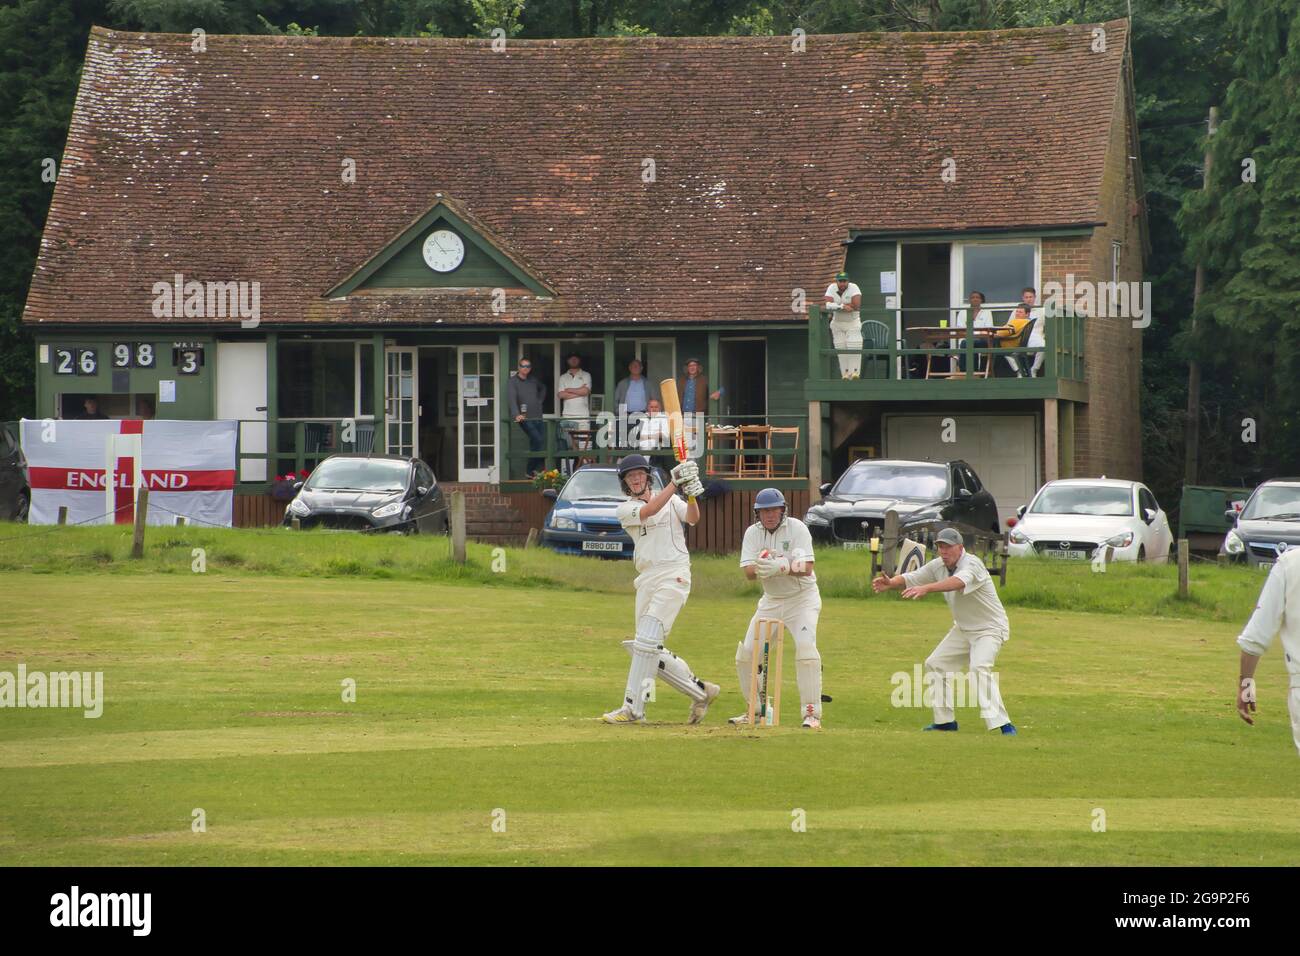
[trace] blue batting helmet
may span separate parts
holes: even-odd
[[[781,491],[775,488],[766,488],[759,491],[755,497],[753,507],[755,511],[762,509],[778,507],[787,508],[787,503]]]

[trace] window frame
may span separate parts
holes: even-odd
[[[304,343],[311,344],[342,344],[351,343],[353,347],[353,406],[351,419],[360,422],[373,422],[377,419],[374,413],[361,413],[362,390],[362,347],[366,345],[374,346],[374,339],[327,338],[295,337],[297,338],[282,338],[278,341],[276,349],[276,379],[278,391],[280,381],[279,348],[286,344]],[[279,415],[276,420],[286,422],[334,422],[344,420],[337,417],[319,416],[289,416]],[[280,397],[276,394],[277,406]]]

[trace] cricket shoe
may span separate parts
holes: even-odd
[[[693,702],[689,713],[688,724],[692,725],[700,723],[704,717],[710,705],[720,693],[719,685],[705,681],[703,682],[706,695],[705,700]]]
[[[923,728],[926,731],[941,731],[954,732],[958,730],[958,723],[954,721],[943,723],[933,723]]]
[[[624,704],[619,708],[613,711],[603,714],[601,719],[606,723],[611,724],[616,724],[645,723],[645,716],[639,717],[635,716],[628,705]]]
[[[820,718],[815,714],[813,706],[810,704],[805,707],[805,715],[802,723],[802,727],[808,729],[820,729],[822,725]]]
[[[999,728],[1002,735],[1007,736],[1013,736],[1018,735],[1017,729],[1013,723],[1008,722]]]
[[[749,719],[747,712],[728,719],[728,723],[734,725],[745,725],[749,724]]]

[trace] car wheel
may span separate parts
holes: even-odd
[[[17,522],[24,523],[28,521],[30,506],[30,496],[29,492],[24,491],[19,493],[15,511],[13,515],[13,520]]]

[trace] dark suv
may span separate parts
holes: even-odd
[[[902,535],[922,538],[925,532],[948,526],[956,527],[967,539],[1000,535],[998,509],[992,496],[966,461],[933,462],[884,459],[855,461],[834,483],[821,485],[822,501],[810,508],[804,519],[816,542],[849,545],[870,540],[883,527],[885,511],[897,511]]]
[[[26,462],[18,442],[8,431],[4,425],[0,423],[0,520],[27,521],[30,502],[30,490],[29,475]]]

